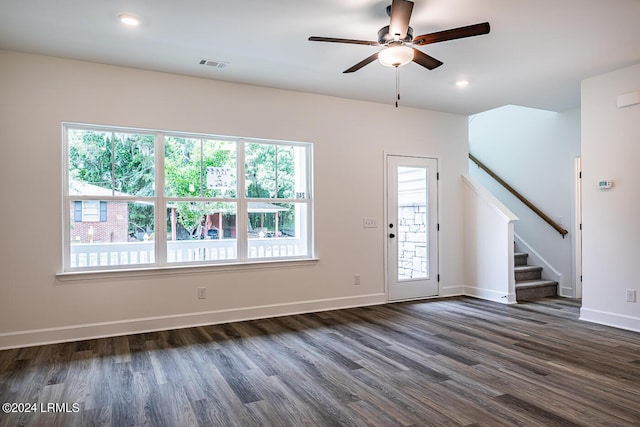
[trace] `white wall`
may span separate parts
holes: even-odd
[[[465,208],[465,281],[466,285],[465,294],[502,303],[516,303],[514,269],[514,224],[519,219],[485,188],[469,176],[463,176]]]
[[[582,84],[582,99],[583,223],[583,301],[581,313],[582,319],[629,329],[640,331],[640,301],[633,303],[626,302],[626,289],[634,289],[640,292],[640,278],[637,267],[640,259],[640,166],[640,104],[617,109],[616,102],[618,95],[640,90],[640,64],[584,80]],[[613,189],[606,191],[597,190],[597,182],[602,179],[613,180]]]
[[[564,240],[559,233],[473,163],[469,161],[469,174],[496,195],[520,220],[515,225],[515,233],[552,266],[542,271],[546,278],[560,281],[559,294],[569,297],[574,297],[573,227],[574,221],[574,161],[580,154],[580,109],[558,113],[516,106],[506,106],[472,116],[469,125],[469,151],[552,219],[569,231]],[[552,274],[552,268],[558,272],[560,277]]]
[[[0,267],[0,348],[52,341],[182,326],[329,308],[386,302],[383,270],[384,228],[362,229],[362,217],[383,218],[383,150],[439,158],[440,173],[440,258],[441,296],[459,292],[463,285],[462,186],[460,177],[467,169],[467,118],[463,116],[307,94],[5,51],[0,51],[0,130],[0,180],[3,209]],[[318,263],[241,271],[209,271],[139,277],[135,276],[61,282],[56,276],[62,264],[61,121],[213,133],[227,135],[307,141],[314,143],[316,244]],[[207,286],[207,300],[196,300],[196,287]],[[353,286],[353,274],[361,274],[361,286]]]

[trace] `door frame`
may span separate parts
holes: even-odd
[[[574,281],[573,298],[582,299],[582,165],[581,156],[575,157],[574,166],[574,224],[573,242],[574,250]]]
[[[383,155],[383,222],[382,227],[384,269],[383,267],[385,292],[387,302],[394,302],[436,298],[441,295],[440,276],[441,265],[440,254],[440,220],[440,186],[439,171],[440,160],[438,157],[419,154],[411,154],[394,152],[384,150]],[[438,166],[436,172],[437,176],[436,181],[436,199],[437,203],[436,216],[436,222],[437,226],[436,235],[436,250],[438,255],[436,265],[437,271],[435,272],[437,279],[437,285],[438,291],[436,295],[398,300],[389,300],[389,274],[388,231],[389,218],[388,211],[389,180],[388,173],[388,158],[391,156],[435,160]]]

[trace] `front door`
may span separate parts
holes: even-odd
[[[387,155],[387,200],[386,233],[387,251],[387,281],[388,297],[389,301],[419,298],[438,295],[437,180],[437,159],[428,158]]]

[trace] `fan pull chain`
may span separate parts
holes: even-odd
[[[400,86],[399,75],[399,67],[397,66],[395,67],[396,71],[396,98],[395,105],[397,109],[399,105],[400,95],[400,89],[399,84]]]

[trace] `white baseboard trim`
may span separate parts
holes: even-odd
[[[573,293],[574,291],[572,287],[560,286],[559,284],[560,287],[559,292],[559,296],[567,298],[573,298]]]
[[[580,311],[580,315],[579,319],[581,320],[622,329],[628,330],[636,332],[640,332],[640,317],[630,316],[582,307]]]
[[[193,327],[223,323],[323,311],[383,304],[388,301],[385,293],[375,294],[278,304],[184,314],[79,325],[4,333],[0,334],[0,350],[107,337]]]
[[[515,293],[507,293],[501,292],[494,290],[467,286],[465,289],[465,295],[475,297],[481,299],[488,300],[505,304],[515,304],[516,302]]]
[[[440,287],[440,292],[438,296],[441,297],[445,297],[462,296],[466,295],[466,287],[463,285],[459,285],[457,286],[444,286]]]
[[[146,318],[33,330],[20,331],[0,334],[0,350],[116,336],[184,328],[232,322],[324,311],[383,304],[387,303],[387,297],[385,293],[336,298],[250,307]],[[585,308],[580,311],[580,320],[632,331],[640,332],[640,318]],[[441,289],[439,297],[468,296],[508,304],[516,304],[515,294],[506,294],[494,290],[464,286],[453,286]]]

